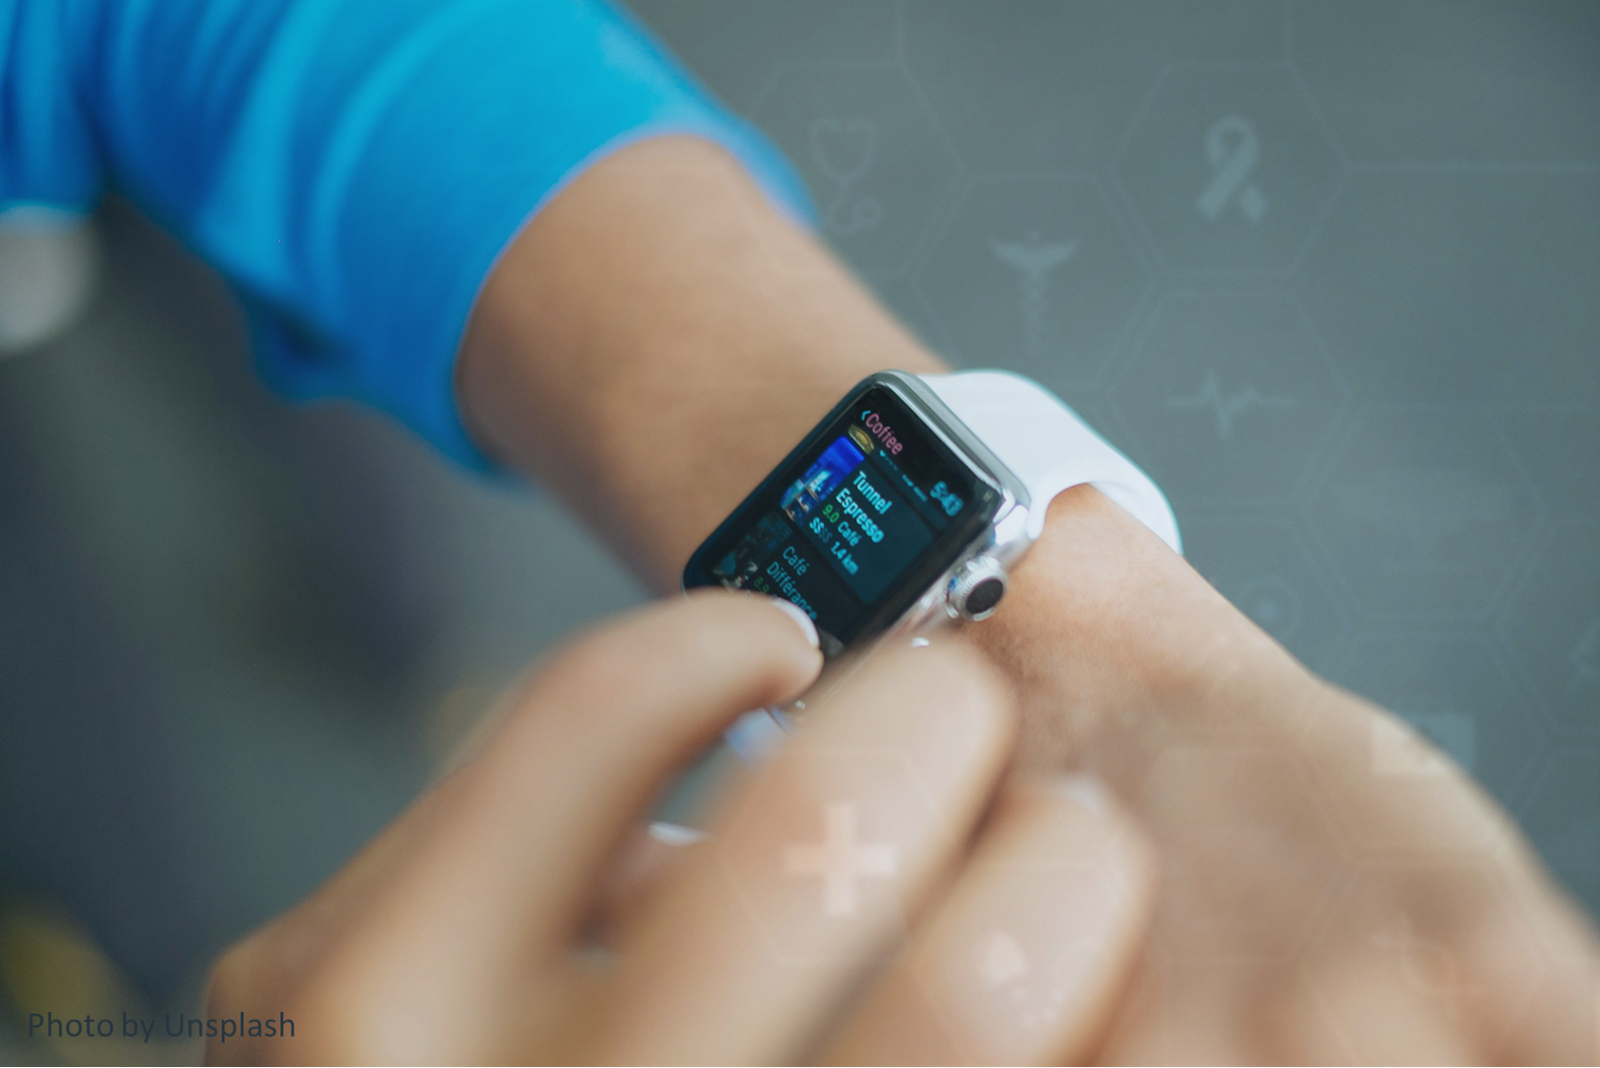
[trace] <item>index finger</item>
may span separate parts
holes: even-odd
[[[527,685],[507,722],[458,775],[458,834],[437,844],[437,870],[480,883],[476,894],[484,910],[522,913],[559,936],[586,913],[600,866],[672,775],[743,711],[795,697],[816,676],[822,657],[788,610],[765,598],[715,591],[648,608],[593,632],[560,651]]]
[[[789,614],[765,598],[719,591],[647,608],[597,629],[556,654],[522,689],[508,718],[479,751],[412,809],[368,852],[382,864],[360,863],[320,894],[317,914],[341,913],[338,947],[320,969],[317,984],[351,1018],[399,1021],[476,1019],[564,951],[587,909],[603,862],[674,770],[743,711],[793,697],[814,678],[822,658]]]

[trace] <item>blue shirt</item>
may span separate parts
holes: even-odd
[[[122,191],[224,272],[247,304],[263,377],[291,397],[350,395],[388,411],[466,464],[484,463],[464,431],[451,390],[454,358],[473,300],[497,256],[532,214],[584,168],[627,143],[668,132],[701,135],[729,148],[781,204],[799,215],[806,200],[797,179],[762,137],[711,101],[630,18],[593,0],[0,0],[0,211],[25,205],[87,211],[109,184]]]

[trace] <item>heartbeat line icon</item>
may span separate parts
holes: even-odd
[[[1450,561],[1445,550],[1451,537],[1460,531],[1504,523],[1512,513],[1514,500],[1510,490],[1471,471],[1412,466],[1379,471],[1361,476],[1361,480],[1334,486],[1334,495],[1345,514],[1359,521],[1372,524],[1393,534],[1403,547],[1399,558],[1386,561],[1386,565],[1405,574],[1447,571],[1460,566],[1460,561]]]
[[[1259,393],[1251,383],[1246,382],[1242,388],[1230,394],[1223,391],[1218,374],[1213,370],[1207,370],[1197,394],[1186,397],[1169,397],[1166,402],[1168,408],[1176,410],[1194,410],[1210,408],[1215,417],[1219,438],[1226,439],[1231,437],[1236,419],[1253,409],[1285,409],[1298,406],[1297,398],[1287,396],[1270,396]]]

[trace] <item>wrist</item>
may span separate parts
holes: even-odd
[[[674,590],[690,553],[831,406],[861,378],[888,365],[923,374],[945,368],[895,323],[813,238],[773,209],[729,156],[692,138],[660,138],[624,149],[581,175],[530,222],[489,276],[463,345],[456,386],[464,414],[483,449],[532,476],[570,503],[657,592]],[[1080,486],[1055,498],[1043,536],[1019,566],[1012,591],[997,616],[971,629],[975,641],[1012,672],[1039,723],[1077,732],[1094,719],[1205,691],[1221,665],[1246,654],[1293,667],[1293,661],[1247,622],[1145,527],[1093,490]]]
[[[1086,759],[1114,732],[1121,759],[1131,757],[1130,742],[1156,747],[1175,737],[1247,731],[1256,736],[1276,734],[1287,724],[1282,709],[1305,706],[1321,683],[1231,605],[1149,529],[1088,485],[1062,492],[1050,505],[1044,533],[1017,567],[1002,610],[966,633],[1016,685],[1023,718],[1024,759],[1054,766]]]

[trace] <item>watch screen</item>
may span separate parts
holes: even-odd
[[[719,584],[791,600],[814,620],[828,653],[897,619],[991,522],[1001,495],[959,458],[891,388],[870,382],[853,392],[699,549],[685,571],[685,587]]]

